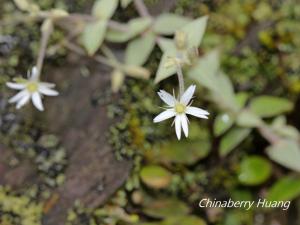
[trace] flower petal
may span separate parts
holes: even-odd
[[[47,87],[43,85],[40,85],[39,88],[39,92],[45,95],[50,96],[57,96],[59,93],[58,92]]]
[[[171,106],[171,107],[175,105],[176,101],[175,97],[174,97],[170,94],[163,90],[160,90],[158,93],[159,97],[169,106]]]
[[[41,98],[40,94],[37,92],[36,92],[32,94],[32,101],[34,105],[38,110],[43,111],[44,109]]]
[[[19,92],[7,101],[10,103],[13,103],[18,101],[20,100],[27,95],[30,96],[30,95],[27,90],[23,90]]]
[[[30,76],[30,80],[38,80],[39,76],[38,75],[38,70],[36,66],[34,66],[31,71]]]
[[[196,85],[191,85],[183,94],[180,98],[180,102],[185,105],[189,105],[188,104],[192,98],[196,88]]]
[[[30,98],[30,94],[28,92],[28,94],[23,96],[17,103],[16,108],[19,109],[25,105],[27,102],[28,104],[28,102]]]
[[[43,82],[39,82],[40,85],[50,88],[54,88],[56,85],[53,83]]]
[[[189,106],[186,109],[186,113],[192,115],[196,117],[207,119],[208,119],[207,115],[209,115],[209,111],[208,113],[207,111],[200,108]]]
[[[175,116],[176,114],[174,110],[170,109],[164,111],[163,112],[156,116],[153,120],[154,123],[160,122],[164,120],[168,119]]]
[[[181,125],[183,130],[186,137],[188,137],[188,120],[186,115],[184,114],[182,114],[181,117]]]
[[[21,90],[25,88],[25,85],[20,83],[7,82],[6,84],[9,88],[17,90]]]
[[[181,117],[182,116],[178,115],[175,117],[175,129],[178,140],[182,139],[181,138]]]

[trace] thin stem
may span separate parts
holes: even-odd
[[[179,97],[181,97],[183,95],[184,91],[184,81],[182,69],[180,65],[177,65],[177,74],[179,85]]]
[[[120,66],[116,64],[118,63],[113,62],[110,60],[100,55],[94,55],[96,56],[91,56],[91,58],[98,62],[111,67],[115,67]],[[85,56],[86,56],[85,50],[78,46],[72,43],[66,41],[66,42],[63,43],[65,47],[66,47],[70,50],[80,55]]]
[[[47,29],[42,29],[42,35],[40,47],[38,57],[36,66],[37,68],[37,77],[41,77],[40,76],[42,69],[46,52],[48,42],[51,34],[53,30],[52,28],[52,24],[48,26],[47,25]],[[51,23],[53,22],[51,21],[47,21]],[[45,21],[46,23],[48,22],[46,21]]]
[[[135,7],[140,15],[140,16],[145,17],[151,17],[151,16],[148,10],[143,1],[144,0],[134,0],[134,3]]]

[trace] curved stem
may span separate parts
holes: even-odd
[[[40,77],[41,71],[42,69],[45,56],[48,42],[51,34],[53,30],[52,28],[52,24],[48,26],[47,25],[46,29],[42,29],[42,35],[40,47],[38,57],[36,66],[37,68],[37,77]],[[52,21],[46,21],[43,23],[48,23],[46,22],[52,23]]]
[[[179,97],[181,97],[183,95],[184,91],[184,81],[182,69],[180,65],[177,65],[177,74],[179,85]]]
[[[140,15],[140,16],[145,17],[151,17],[151,16],[148,10],[143,1],[144,0],[134,0],[134,3],[135,7]]]

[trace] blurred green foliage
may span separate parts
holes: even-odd
[[[288,0],[284,1],[224,0],[207,2],[187,0],[178,0],[174,11],[178,16],[166,14],[158,17],[152,30],[146,35],[138,35],[149,28],[150,23],[146,18],[129,22],[130,33],[108,31],[105,38],[114,42],[124,42],[135,37],[126,48],[125,59],[127,63],[139,66],[145,63],[152,71],[156,70],[161,52],[153,45],[154,33],[172,35],[179,25],[183,26],[190,21],[183,16],[197,17],[209,14],[208,27],[199,50],[201,56],[194,66],[186,72],[189,81],[197,82],[198,90],[196,104],[208,106],[213,118],[207,122],[191,120],[190,138],[181,142],[175,141],[168,124],[153,125],[152,118],[159,110],[154,91],[155,87],[152,82],[128,80],[120,89],[122,98],[110,106],[109,113],[111,117],[122,117],[121,121],[110,128],[110,140],[119,160],[125,157],[133,160],[134,166],[131,176],[121,190],[104,206],[94,209],[87,209],[78,203],[69,211],[68,224],[77,224],[85,218],[80,224],[92,224],[189,225],[217,224],[232,225],[253,224],[255,216],[262,216],[267,222],[269,214],[277,214],[276,210],[265,212],[253,210],[247,211],[240,209],[198,209],[198,201],[204,197],[241,200],[265,197],[270,200],[296,200],[300,194],[300,167],[299,126],[294,118],[299,109],[300,77],[300,32],[299,28],[300,8],[296,1]],[[7,144],[14,146],[17,152],[36,161],[35,165],[44,176],[44,183],[49,186],[60,185],[63,180],[63,169],[66,164],[65,154],[55,136],[46,134],[37,140],[21,131],[16,133],[13,125],[27,127],[26,123],[18,121],[9,122],[8,129],[2,130],[0,134],[7,137],[7,131],[27,146],[26,150],[12,140],[6,139]],[[10,48],[7,53],[1,42],[0,81],[1,94],[7,80],[21,69],[27,68],[37,50],[38,43],[30,40],[37,39],[38,26],[19,25],[18,31],[12,26],[5,26],[0,35],[10,35]],[[26,194],[16,195],[1,187],[0,192],[0,222],[6,224],[40,224],[42,198],[38,199],[29,198]],[[88,51],[92,55],[97,51],[104,39],[101,35],[107,26],[103,23],[86,27],[82,38]],[[63,1],[42,0],[37,3],[44,9],[58,7],[74,11],[86,10],[92,7],[94,1],[70,1],[75,4],[67,4]],[[5,3],[0,11],[9,19],[14,8],[11,3]],[[172,80],[161,82],[160,87],[171,89]],[[128,8],[116,13],[121,17],[132,9]],[[57,31],[53,41],[62,39],[62,33]],[[86,37],[87,32],[97,36],[91,43],[90,36]],[[1,110],[1,118],[13,111]],[[150,5],[157,1],[145,1]],[[43,152],[51,153],[45,158]],[[162,72],[164,78],[170,74]],[[18,215],[13,220],[12,213]],[[50,62],[56,64],[56,60]]]

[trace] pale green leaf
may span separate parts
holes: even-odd
[[[176,66],[170,66],[166,67],[166,64],[170,57],[174,57],[176,56],[174,52],[172,56],[172,54],[168,52],[164,53],[161,59],[156,75],[155,79],[155,83],[157,83],[176,73]]]
[[[282,140],[277,143],[273,145],[270,146],[266,149],[267,153],[272,160],[287,168],[300,172],[300,149],[299,145],[296,141],[290,140]]]
[[[231,126],[232,128],[233,122],[234,124],[234,119],[232,115],[226,113],[222,113],[217,116],[214,122],[213,128],[215,136],[219,136],[226,132]]]
[[[241,183],[245,185],[257,185],[261,184],[267,180],[270,177],[271,173],[271,164],[264,158],[260,156],[248,156],[242,160],[240,167],[240,172],[239,170],[238,178]]]
[[[220,146],[219,152],[221,156],[225,156],[228,154],[244,140],[249,134],[251,130],[252,129],[246,128],[232,128],[228,133],[224,135],[221,141]]]
[[[86,24],[85,28],[82,35],[82,41],[83,45],[87,51],[88,54],[90,55],[94,55],[94,53],[98,50],[102,43],[103,42],[107,26],[107,22],[105,21],[98,21],[92,23]]]
[[[244,110],[240,111],[237,117],[237,123],[239,126],[246,127],[252,127],[252,128],[260,126],[262,124],[262,120],[257,115],[252,112],[248,110]]]
[[[190,20],[184,17],[174,14],[168,13],[163,14],[159,15],[155,21],[153,26],[154,32],[165,35],[170,35],[180,28],[181,28],[189,22],[190,22]]]
[[[147,33],[147,34],[140,37],[130,42],[127,46],[125,53],[125,62],[126,64],[137,65],[142,65],[146,62],[150,55],[155,45],[155,38],[154,34],[150,33]]]
[[[207,16],[203,16],[191,22],[184,26],[181,30],[184,32],[186,32],[188,41],[187,40],[188,48],[190,48],[199,47],[206,29],[207,22],[208,18]]]
[[[233,111],[237,111],[239,107],[238,106],[234,92],[232,84],[228,77],[223,73],[219,69],[220,62],[219,61],[219,54],[218,50],[213,50],[200,59],[197,63],[192,69],[188,71],[188,76],[192,79],[196,81],[201,85],[205,87],[210,90],[210,93],[213,99],[218,106],[223,109]]]
[[[161,38],[159,38],[158,43],[159,46],[163,52],[175,52],[177,51],[176,48],[175,44],[173,39]]]
[[[255,98],[251,101],[250,106],[251,111],[262,117],[270,117],[274,116],[291,111],[293,108],[293,103],[287,99],[271,96],[261,96],[256,98]]]
[[[115,30],[109,29],[106,35],[106,40],[113,42],[119,43],[126,42],[132,38],[133,38],[147,29],[151,24],[151,20],[152,19],[144,17],[146,18],[137,18],[130,20],[131,21],[127,24],[128,30],[129,31],[123,32]]]
[[[270,189],[267,194],[266,199],[269,201],[288,201],[292,200],[296,198],[300,195],[300,178],[295,177],[291,176],[286,176],[277,181]]]
[[[97,0],[94,5],[92,9],[92,15],[100,19],[107,20],[111,18],[115,11],[118,5],[118,0]]]
[[[274,132],[282,137],[284,137],[296,140],[297,139],[300,137],[299,131],[293,126],[288,125],[285,117],[284,116],[280,116],[276,118],[272,121],[271,127]]]

